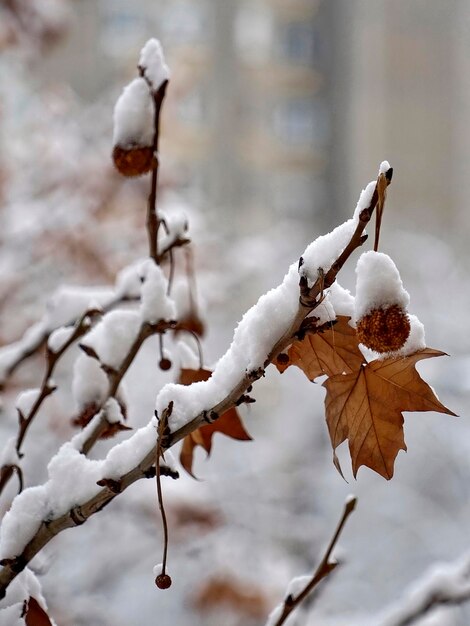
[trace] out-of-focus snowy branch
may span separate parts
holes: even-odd
[[[314,241],[305,251],[302,263],[292,265],[281,285],[262,297],[246,314],[236,329],[231,346],[219,361],[210,380],[187,387],[170,384],[163,388],[157,399],[157,410],[163,411],[174,400],[174,410],[169,422],[170,433],[161,443],[163,452],[203,424],[215,420],[230,408],[235,407],[254,382],[263,376],[265,368],[295,339],[303,321],[322,301],[324,290],[333,284],[339,272],[350,256],[365,240],[363,233],[378,202],[377,184],[373,182],[362,192],[353,218],[330,233]],[[148,425],[140,429],[129,439],[113,447],[103,461],[89,461],[75,445],[65,444],[49,464],[49,481],[43,486],[27,489],[15,499],[3,522],[0,549],[2,568],[0,572],[0,593],[5,594],[7,587],[41,549],[56,535],[66,529],[82,524],[137,480],[154,475],[157,423],[154,417]],[[104,363],[100,350],[117,357],[113,347],[102,343],[104,335],[96,327],[93,348]],[[146,299],[151,303],[161,284],[156,279],[157,290],[150,289]],[[143,302],[143,320],[150,321]],[[392,170],[387,167],[387,183],[391,180]],[[197,396],[183,391],[197,388]],[[73,482],[64,484],[65,475],[72,477]],[[154,272],[160,269],[153,265]],[[104,319],[100,324],[105,327]]]
[[[335,530],[331,540],[320,563],[312,576],[304,576],[293,579],[289,585],[284,602],[273,610],[268,619],[266,626],[282,626],[288,618],[291,613],[309,596],[319,583],[333,571],[337,567],[338,562],[330,559],[333,550],[350,515],[354,510],[356,506],[357,500],[353,495],[347,498],[341,518]]]
[[[91,318],[99,312],[95,309],[86,312],[73,327],[55,331],[55,338],[53,334],[50,339],[56,339],[49,344],[46,357],[47,365],[42,384],[39,390],[30,390],[21,394],[18,399],[17,404],[19,419],[18,432],[14,446],[17,462],[12,463],[6,456],[0,469],[0,495],[15,471],[19,474],[20,492],[22,488],[22,476],[19,462],[22,456],[21,449],[24,439],[29,428],[45,399],[55,391],[55,387],[52,381],[52,376],[55,368],[60,359],[74,342],[88,331],[91,325]]]
[[[414,583],[403,599],[388,609],[378,621],[380,626],[410,626],[429,613],[441,606],[448,606],[457,605],[470,600],[470,552],[453,563],[436,565],[420,580]]]
[[[20,365],[39,351],[48,340],[51,334],[63,325],[76,325],[88,307],[88,302],[95,300],[99,301],[100,308],[105,313],[111,311],[123,304],[139,301],[139,296],[122,290],[118,283],[113,291],[103,291],[103,302],[98,300],[98,296],[90,290],[86,305],[66,319],[55,320],[50,311],[45,314],[43,319],[27,330],[21,339],[13,343],[0,347],[0,390]],[[186,229],[179,219],[177,226],[170,224],[169,233],[162,234],[157,263],[161,264],[169,259],[173,249],[185,246],[191,242],[185,234]],[[55,303],[51,300],[51,310],[57,308]]]

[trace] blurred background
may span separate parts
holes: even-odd
[[[112,111],[122,87],[135,76],[140,49],[149,37],[160,38],[172,73],[162,119],[160,205],[168,213],[182,211],[188,216],[196,271],[199,313],[207,325],[203,345],[206,364],[215,363],[229,344],[235,324],[264,291],[276,285],[311,240],[351,216],[361,189],[377,175],[379,163],[386,158],[394,168],[381,237],[381,250],[392,255],[411,295],[411,309],[425,324],[428,345],[453,355],[419,367],[446,404],[462,417],[458,420],[437,414],[408,414],[404,427],[409,452],[398,456],[395,478],[389,483],[364,468],[346,485],[334,468],[324,419],[322,386],[310,384],[299,371],[269,372],[255,389],[256,405],[240,411],[255,442],[239,443],[217,436],[210,462],[197,454],[197,483],[187,476],[165,485],[173,528],[169,567],[175,583],[167,594],[155,590],[151,567],[160,561],[161,538],[153,485],[138,484],[83,528],[57,538],[35,564],[57,626],[148,624],[261,626],[293,576],[312,571],[340,513],[344,497],[351,491],[359,495],[359,507],[341,540],[343,565],[293,624],[379,624],[383,610],[402,597],[406,588],[436,562],[452,560],[469,550],[470,429],[467,424],[470,382],[470,334],[465,331],[470,302],[468,245],[470,177],[470,0],[135,0],[0,0],[0,346],[16,340],[43,315],[49,297],[59,285],[112,286],[117,271],[146,254],[145,209],[149,181],[123,179],[112,169]],[[26,482],[31,485],[45,479],[47,458],[72,434],[68,393],[73,355],[58,373],[61,391],[47,401],[30,434],[25,454]],[[178,375],[176,362],[169,374],[155,371],[155,346],[150,340],[128,375],[129,423],[135,428],[148,422],[159,387]],[[21,389],[39,384],[44,360],[38,356],[21,365],[3,391],[0,434],[5,439],[16,431],[15,396]],[[445,609],[423,624],[458,625],[470,624],[470,611],[464,606]],[[343,273],[340,283],[354,291],[354,262]],[[101,457],[110,444],[99,444],[95,456]],[[343,467],[348,465],[347,450],[340,450]],[[2,513],[9,505],[8,496],[0,504]],[[176,266],[184,274],[183,254]]]

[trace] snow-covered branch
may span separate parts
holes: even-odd
[[[387,610],[379,622],[380,626],[410,626],[429,613],[444,605],[448,606],[457,605],[470,600],[470,552],[463,557],[452,563],[435,565],[421,580],[415,582],[403,599]]]
[[[219,361],[210,379],[187,387],[171,384],[166,385],[157,396],[156,410],[161,416],[172,401],[173,409],[169,422],[170,433],[161,443],[164,452],[203,424],[214,421],[231,407],[235,407],[254,382],[263,376],[265,368],[290,345],[301,329],[303,320],[323,301],[324,290],[334,283],[339,272],[354,250],[365,241],[363,234],[378,201],[377,183],[373,182],[362,192],[353,217],[330,233],[313,241],[302,256],[303,262],[293,264],[280,285],[263,296],[245,315],[235,331],[231,346]],[[46,484],[23,491],[14,501],[3,522],[0,546],[2,569],[0,573],[0,590],[3,595],[8,586],[38,552],[56,535],[66,529],[82,524],[137,480],[154,475],[155,449],[157,438],[157,421],[154,417],[148,425],[138,430],[132,437],[112,448],[103,461],[90,461],[82,453],[76,440],[64,445],[48,465],[49,479]],[[94,339],[90,334],[92,346],[102,362],[113,364],[101,356],[109,348],[101,343],[102,335],[96,326]],[[392,169],[386,166],[387,183],[391,181]],[[81,476],[80,482],[74,479],[77,475]],[[71,478],[64,483],[64,475]]]
[[[98,312],[95,308],[85,312],[74,326],[58,329],[50,335],[46,357],[47,363],[46,369],[40,389],[29,390],[20,394],[17,403],[17,407],[19,419],[18,432],[14,445],[15,459],[12,461],[10,456],[4,454],[2,465],[0,469],[0,495],[16,470],[20,481],[20,492],[22,488],[22,475],[20,465],[20,460],[22,456],[21,448],[28,429],[38,413],[45,399],[56,390],[52,380],[53,373],[57,364],[69,347],[89,330],[91,325],[91,320]]]
[[[337,567],[338,562],[330,558],[347,520],[356,507],[357,499],[353,496],[349,496],[346,501],[342,515],[320,563],[312,576],[303,576],[293,579],[289,585],[284,603],[275,608],[269,617],[266,626],[282,626],[290,615],[312,592],[321,581],[330,574]]]

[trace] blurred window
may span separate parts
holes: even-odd
[[[189,124],[197,126],[204,125],[207,121],[208,108],[205,104],[206,98],[206,92],[203,84],[197,88],[193,89],[187,96],[178,101],[178,114],[181,120]]]
[[[321,52],[321,43],[319,30],[315,26],[314,22],[295,21],[280,25],[279,32],[279,53],[282,60],[300,64],[311,65],[317,64],[320,58]]]
[[[293,217],[310,217],[322,206],[324,190],[324,181],[320,178],[316,177],[310,173],[280,173],[271,179],[271,191],[272,199],[270,203],[276,213],[280,215],[290,215]]]
[[[329,116],[325,104],[322,100],[305,97],[293,98],[279,103],[274,107],[273,114],[273,123],[274,131],[279,138],[286,143],[295,144],[315,145],[322,146],[328,141],[329,129]]]
[[[140,48],[147,35],[147,18],[148,8],[145,3],[135,0],[131,3],[120,0],[101,0],[100,8],[102,15],[102,33],[101,40],[104,51],[109,55],[118,57],[127,56],[129,52]]]
[[[166,40],[173,45],[192,44],[207,40],[208,28],[208,15],[206,3],[201,0],[197,2],[185,0],[173,0],[165,9],[162,13],[162,27],[164,31]]]

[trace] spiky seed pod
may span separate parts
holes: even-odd
[[[376,352],[383,353],[397,351],[403,347],[410,333],[410,321],[408,315],[405,310],[398,305],[393,305],[387,308],[383,308],[375,309],[357,321],[357,333],[359,341],[367,347]]]
[[[127,177],[136,177],[148,173],[154,167],[155,161],[152,147],[141,146],[137,145],[124,148],[116,144],[113,150],[113,161],[116,168],[121,174]]]

